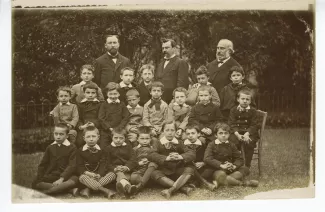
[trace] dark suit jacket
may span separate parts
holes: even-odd
[[[120,72],[123,68],[132,66],[129,59],[120,54],[118,54],[116,64],[114,62],[106,52],[105,54],[101,56],[95,60],[95,75],[94,82],[102,89],[110,82],[115,82],[117,83],[121,81],[120,76]]]
[[[188,68],[189,70],[188,64],[177,56],[176,56],[171,59],[170,60],[166,67],[164,69],[164,64],[165,60],[162,60],[157,67],[157,70],[155,74],[155,79],[163,83],[165,87],[164,93],[162,97],[163,100],[169,104],[172,99],[172,94],[173,90],[177,87],[183,87],[187,89],[189,84],[188,75]]]
[[[229,75],[230,69],[234,66],[238,66],[242,67],[240,65],[235,59],[231,58],[223,64],[219,67],[218,68],[218,64],[217,60],[215,60],[208,64],[207,68],[208,68],[209,77],[209,81],[212,83],[213,87],[217,90],[218,94],[220,94],[223,87],[224,88],[227,84],[231,83]]]
[[[83,102],[78,104],[79,120],[77,126],[77,128],[82,125],[83,125],[89,121],[90,122],[94,123],[95,127],[100,128],[100,123],[98,118],[99,110],[101,104],[102,103],[98,102],[89,101],[91,102],[86,101],[88,102]]]
[[[151,98],[151,96],[149,91],[145,85],[144,82],[142,82],[138,85],[137,89],[139,92],[140,96],[140,100],[139,104],[140,106],[144,106],[144,104],[148,102]]]

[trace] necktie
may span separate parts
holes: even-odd
[[[151,103],[148,105],[150,109],[151,108],[154,106],[155,106],[155,108],[158,112],[160,110],[161,100],[162,99],[157,100],[151,99]]]

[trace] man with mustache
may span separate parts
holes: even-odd
[[[241,67],[239,63],[234,59],[230,55],[234,53],[233,44],[230,40],[226,39],[221,39],[218,44],[217,47],[216,55],[216,59],[210,63],[207,66],[210,79],[209,79],[212,84],[212,85],[217,91],[219,95],[222,89],[222,88],[231,82],[229,76],[229,72],[232,67],[237,66]]]
[[[162,50],[164,56],[163,60],[159,64],[155,76],[156,80],[162,82],[164,85],[164,92],[162,96],[162,99],[169,104],[173,98],[172,94],[174,89],[178,87],[183,87],[187,89],[189,84],[188,73],[189,68],[187,63],[176,55],[176,42],[171,39],[163,39]]]
[[[95,60],[95,76],[94,80],[101,89],[104,89],[106,85],[110,82],[115,82],[117,83],[121,81],[120,76],[121,70],[126,67],[131,67],[131,64],[129,59],[122,55],[118,52],[119,48],[120,45],[119,40],[117,35],[107,35],[106,40],[105,47],[107,51],[107,53],[106,53]]]

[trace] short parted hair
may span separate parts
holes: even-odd
[[[83,135],[87,134],[85,133],[91,131],[96,131],[96,132],[99,136],[99,130],[94,126],[87,126],[83,131]]]
[[[112,132],[112,136],[115,134],[120,134],[126,136],[127,132],[126,129],[119,127],[115,128],[113,128]]]
[[[88,69],[87,70],[92,72],[93,76],[94,74],[94,70],[95,72],[94,66],[88,64],[84,64],[86,65],[81,66],[80,71],[80,75],[84,69]]]
[[[134,76],[135,72],[135,70],[130,67],[126,67],[122,69],[121,68],[120,75],[123,75],[124,73],[124,71],[129,70],[127,71],[132,71]]]
[[[161,41],[164,43],[166,43],[170,41],[172,49],[173,48],[175,48],[177,44],[176,44],[175,40],[171,39],[168,39],[166,38]]]
[[[112,35],[107,35],[105,38],[105,44],[107,42],[107,38],[112,37],[116,37],[118,41],[119,44],[120,42],[119,37],[120,36],[116,35],[110,34]]]
[[[99,89],[97,85],[98,84],[96,84],[92,82],[86,84],[83,86],[83,90],[85,93],[86,89],[92,89],[96,90],[96,94],[98,94],[98,89]]]
[[[198,92],[203,91],[208,91],[210,94],[211,96],[211,87],[207,85],[202,85],[198,88]]]
[[[119,89],[119,85],[117,83],[113,82],[109,82],[104,89],[105,94],[106,93],[110,91],[117,90]]]
[[[218,122],[214,128],[214,134],[217,134],[218,130],[221,129],[225,131],[230,132],[230,126],[228,124],[221,122],[219,122],[219,124]]]
[[[57,89],[56,93],[58,97],[60,91],[64,91],[68,93],[69,93],[69,94],[71,98],[71,89],[69,87],[65,86],[61,86]]]
[[[65,131],[68,135],[69,131],[69,128],[67,124],[65,123],[59,123],[55,125],[54,128],[60,128],[65,129]]]
[[[178,88],[174,89],[173,93],[173,97],[175,97],[175,93],[178,92],[183,92],[187,98],[188,91],[187,93],[187,90],[185,88],[181,87],[176,87]]]
[[[126,97],[129,97],[134,96],[139,97],[140,96],[139,92],[135,89],[131,89],[126,92]]]
[[[229,74],[229,79],[233,73],[233,72],[237,72],[242,74],[242,76],[245,76],[245,73],[242,67],[238,66],[235,66],[231,67]]]
[[[148,87],[148,88],[151,93],[152,88],[155,87],[160,87],[163,92],[164,90],[164,86],[161,82],[157,81],[155,81],[151,83]]]
[[[203,75],[203,74],[207,76],[208,78],[209,76],[209,75],[208,71],[206,67],[202,65],[203,66],[201,66],[195,71],[195,75],[198,76],[199,75]]]
[[[243,88],[245,89],[241,89],[237,94],[237,98],[241,97],[240,96],[240,94],[242,94],[249,95],[252,99],[253,92],[248,88]]]
[[[151,135],[151,128],[148,126],[140,126],[139,128],[138,126],[137,133],[138,135],[143,134],[147,134]]]
[[[194,129],[198,132],[196,133],[200,133],[200,130],[198,125],[192,124],[190,124],[186,126],[185,131],[189,129]]]
[[[140,75],[142,75],[144,70],[146,70],[146,69],[152,72],[152,74],[154,74],[154,70],[155,70],[154,66],[150,64],[146,64],[142,66],[139,71]]]
[[[177,126],[175,122],[173,120],[169,120],[169,121],[164,122],[162,126],[162,130],[163,132],[167,124],[168,125],[172,124],[174,126],[175,130],[177,130]]]

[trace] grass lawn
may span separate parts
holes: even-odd
[[[198,188],[194,191],[190,197],[180,193],[173,196],[171,200],[204,200],[227,199],[241,199],[246,196],[255,193],[278,189],[298,188],[307,187],[309,182],[309,150],[308,145],[310,137],[310,129],[266,129],[264,135],[262,163],[262,168],[263,176],[260,178],[258,177],[257,160],[253,160],[252,165],[250,179],[259,179],[260,183],[259,187],[255,188],[245,187],[220,187],[217,191],[213,192],[204,189]],[[30,187],[37,170],[37,166],[41,159],[42,153],[30,154],[32,155],[20,154],[13,155],[13,172],[12,183],[26,187]],[[162,189],[161,188],[150,188],[146,189],[135,197],[134,201],[161,200],[165,200],[158,192]],[[67,201],[73,202],[81,199],[66,195],[57,196]],[[105,198],[99,195],[94,195],[94,201],[107,201]],[[115,201],[121,200],[118,196]]]

